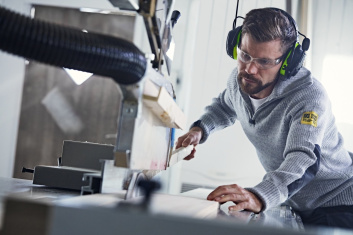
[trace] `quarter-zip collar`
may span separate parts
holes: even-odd
[[[277,82],[273,90],[266,101],[255,111],[253,110],[250,98],[249,98],[248,94],[244,93],[239,86],[237,78],[235,78],[238,86],[238,89],[244,101],[250,118],[249,122],[252,124],[255,124],[256,113],[258,113],[263,108],[269,104],[274,101],[285,97],[299,90],[311,85],[313,83],[313,79],[310,71],[303,67],[299,71],[295,76],[285,80],[281,79]]]
[[[291,94],[312,84],[313,82],[312,75],[311,77],[311,72],[309,71],[305,68],[301,68],[297,74],[295,76],[285,80],[281,79],[277,82],[272,92],[268,97],[268,98],[265,103],[260,106],[259,109],[267,103],[271,102],[271,101],[286,97],[287,96]],[[240,92],[246,104],[248,110],[250,110],[252,114],[254,113],[249,96],[241,90],[241,89],[238,83],[237,78],[235,78],[238,85],[239,92]]]

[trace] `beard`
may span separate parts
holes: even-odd
[[[240,72],[237,77],[238,83],[240,87],[243,92],[249,95],[253,95],[258,93],[277,82],[277,77],[274,81],[264,84],[253,76],[245,72]],[[252,83],[250,83],[242,80],[246,78],[248,80],[252,81]]]

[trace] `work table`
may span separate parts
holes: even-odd
[[[105,207],[78,206],[75,200],[84,201],[87,197],[104,199],[105,203],[110,200],[113,202],[123,199],[109,199],[109,195],[96,194],[79,198],[81,192],[58,189],[37,185],[33,185],[32,181],[12,178],[0,178],[1,224],[0,234],[9,234],[3,232],[4,227],[3,220],[6,215],[4,200],[11,194],[13,198],[25,198],[39,205],[43,203],[48,209],[46,213],[51,215],[41,219],[42,223],[51,224],[50,229],[47,229],[45,235],[51,235],[62,234],[63,230],[67,234],[75,234],[79,231],[85,234],[95,234],[93,228],[100,227],[99,234],[110,234],[115,228],[125,232],[120,234],[135,234],[153,228],[153,224],[159,228],[158,233],[152,234],[185,234],[186,230],[190,234],[214,234],[213,231],[221,229],[220,233],[225,234],[234,234],[235,229],[241,233],[238,234],[258,234],[260,230],[262,234],[283,234],[283,230],[287,234],[332,234],[327,230],[319,232],[315,230],[310,231],[304,231],[300,218],[293,213],[289,207],[285,206],[270,209],[264,213],[256,214],[249,212],[229,212],[227,203],[220,206],[215,218],[193,218],[188,216],[176,216],[172,213],[166,213],[154,214],[147,211],[132,209],[127,209],[124,207]],[[203,198],[209,192],[204,189],[197,189],[182,194],[182,196]],[[143,221],[134,226],[128,225],[125,220]],[[21,222],[15,215],[16,221],[12,222],[20,227]],[[203,203],[207,202],[213,208],[212,202],[202,200]],[[163,233],[164,229],[168,229],[169,233]],[[70,207],[70,201],[75,206]],[[64,226],[62,225],[71,223],[71,225]],[[64,201],[68,201],[69,203],[60,203]],[[20,212],[20,217],[24,217]],[[143,234],[151,234],[147,232]],[[121,222],[120,227],[118,222]]]

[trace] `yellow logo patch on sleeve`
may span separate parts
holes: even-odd
[[[310,112],[304,112],[304,114],[302,116],[301,120],[301,124],[311,125],[315,127],[317,127],[318,115],[318,114],[312,111]]]

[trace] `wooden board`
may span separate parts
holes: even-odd
[[[166,214],[178,216],[184,216],[196,218],[215,218],[217,215],[219,207],[219,202],[209,201],[203,199],[179,195],[157,194],[159,193],[153,195],[150,207],[151,213],[160,214]],[[65,199],[58,202],[61,205],[77,207],[88,206],[96,206],[112,208],[117,206],[118,203],[123,201],[126,202],[130,202],[133,204],[137,204],[142,201],[142,197],[135,198],[130,200],[122,200],[122,195],[108,194],[95,194],[91,195],[87,195],[74,198]]]
[[[150,108],[155,115],[168,127],[172,128],[185,129],[186,125],[186,116],[167,91],[163,86],[158,88],[150,81],[146,79],[144,90],[143,100],[145,105]]]
[[[198,218],[212,218],[216,217],[218,212],[219,206],[219,202],[210,201],[203,199],[185,196],[177,195],[155,194],[152,200],[152,204],[151,208],[154,213],[162,213],[171,214],[179,216],[188,216]]]

